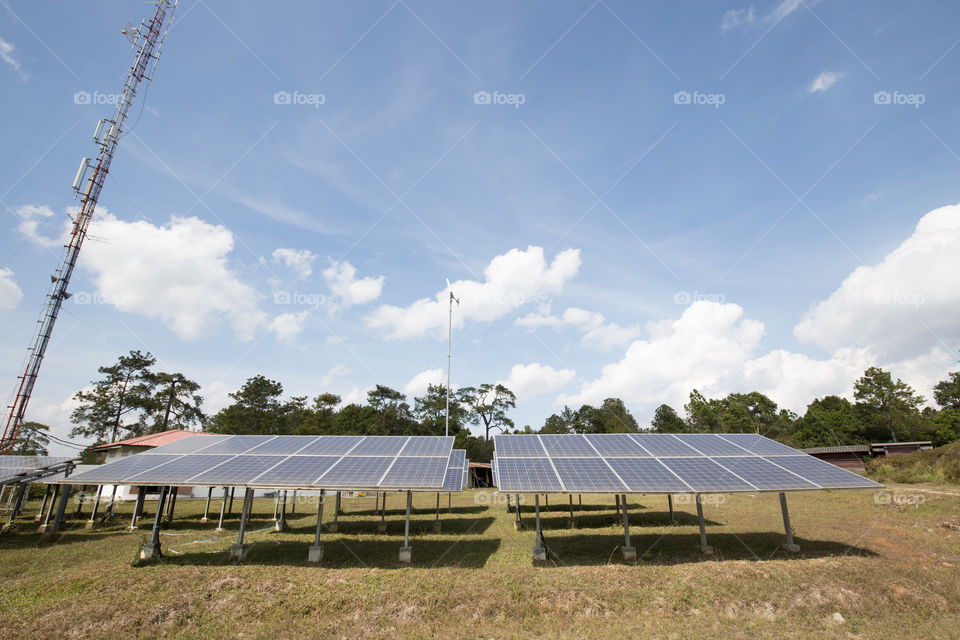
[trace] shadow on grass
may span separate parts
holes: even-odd
[[[311,541],[258,541],[249,543],[247,558],[240,565],[303,566],[319,569],[363,568],[398,569],[411,566],[424,568],[431,567],[482,568],[499,548],[500,540],[466,537],[452,540],[410,539],[413,560],[412,565],[400,563],[398,559],[399,550],[403,543],[403,536],[386,536],[382,539],[358,539],[327,534],[323,537],[322,544],[324,552],[322,561],[316,564],[306,562]],[[178,566],[227,566],[235,564],[226,551],[174,553],[168,550],[160,560],[137,563],[137,566],[171,565]],[[167,541],[165,548],[171,549],[177,545]]]
[[[634,513],[629,514],[631,527],[641,529],[645,526],[696,526],[699,522],[694,514],[674,511],[674,522],[670,522],[670,515],[668,511],[663,512],[646,512],[641,515]],[[612,526],[622,526],[621,521],[614,513],[603,515],[579,515],[574,510],[573,529],[591,529],[604,528]],[[556,529],[568,529],[571,521],[569,513],[563,514],[545,514],[541,512],[541,528],[545,530]],[[525,528],[533,528],[535,524],[534,516],[521,514]],[[705,519],[705,526],[724,526],[721,522]]]
[[[773,533],[714,533],[708,535],[708,544],[714,548],[714,556],[705,556],[700,553],[699,532],[644,534],[631,529],[631,545],[637,552],[637,561],[624,561],[620,552],[625,540],[623,535],[544,533],[545,544],[551,555],[546,567],[605,565],[609,563],[666,565],[711,560],[803,560],[813,558],[850,555],[874,557],[880,556],[872,550],[829,540],[795,539],[801,550],[798,554],[782,550],[783,534]]]

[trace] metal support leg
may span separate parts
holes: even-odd
[[[697,511],[699,527],[701,546],[701,552],[705,555],[713,555],[714,551],[712,547],[707,544],[707,542],[703,514],[701,498],[700,494],[696,494],[695,499]]]
[[[569,528],[573,528],[574,526],[573,500],[572,493],[569,496],[569,501],[570,519],[568,525]]]
[[[323,555],[323,548],[320,543],[321,539],[322,520],[325,500],[325,492],[321,489],[318,511],[314,545],[309,548],[308,553],[308,562],[321,562]]]
[[[672,495],[668,494],[667,499],[668,497],[669,519],[670,523],[675,523],[673,504]]]
[[[452,494],[448,492],[448,513],[452,512]]]
[[[280,490],[277,490],[275,494],[275,507],[273,516],[273,520],[276,521],[278,520],[279,511],[280,497]]]
[[[412,503],[412,491],[407,491],[406,509],[404,533],[404,546],[400,549],[399,556],[399,562],[409,564],[412,559],[412,550],[409,543],[410,518]]]
[[[291,515],[295,515],[297,500],[297,491],[295,490],[294,489],[292,497],[291,510]]]
[[[230,558],[236,561],[242,561],[246,559],[249,546],[244,544],[244,538],[247,525],[251,514],[254,492],[252,488],[245,489],[238,534],[238,540],[237,544],[233,545],[230,550]]]
[[[75,518],[79,517],[82,513],[82,509],[86,496],[86,486],[81,486],[79,496],[78,494],[77,506],[73,516]]]
[[[627,506],[626,494],[621,497],[622,514],[625,536],[625,544],[622,550],[624,560],[636,560],[636,549],[631,546],[630,535],[630,527]]]
[[[228,510],[228,515],[232,515],[232,510],[235,493],[235,487],[232,487],[230,490]]]
[[[41,521],[50,495],[52,486],[48,484],[46,487],[38,514],[34,517],[34,522],[37,523]]]
[[[55,485],[49,502],[47,506],[47,510],[42,523],[38,528],[38,533],[45,534],[50,525],[50,520],[54,510],[57,497],[63,489],[60,485]]]
[[[275,531],[280,532],[287,529],[286,519],[285,519],[287,504],[287,490],[282,492],[281,500],[279,518],[275,524]]]
[[[535,494],[535,545],[533,549],[533,559],[534,563],[546,561],[546,550],[543,544],[540,516],[539,501],[539,494]]]
[[[334,518],[332,523],[328,527],[329,532],[337,533],[339,527],[338,520],[341,510],[341,493],[339,490],[336,494],[336,498],[334,508]]]
[[[507,513],[511,513],[511,509],[510,494],[506,494],[506,509]]]
[[[14,504],[9,516],[8,521],[4,529],[8,529],[12,526],[23,500],[24,495],[27,489],[27,482],[22,482],[19,486]]]
[[[433,531],[438,534],[441,530],[441,525],[439,516],[440,512],[440,494],[439,491],[436,495],[436,516],[435,520],[433,524]]]
[[[140,560],[150,560],[162,557],[161,549],[161,545],[159,536],[165,507],[169,491],[169,487],[162,487],[160,493],[150,541],[144,544],[140,554]]]
[[[785,531],[786,537],[786,542],[782,545],[785,550],[795,553],[800,551],[800,547],[795,543],[790,522],[785,493],[780,491],[779,495]]]
[[[220,532],[224,531],[224,520],[226,513],[226,509],[228,500],[229,492],[229,488],[224,486],[224,492],[221,507],[218,526],[215,530],[216,532]]]
[[[201,518],[201,522],[204,523],[208,522],[209,516],[209,511],[211,503],[212,497],[213,487],[211,486],[208,490],[208,495],[206,499],[205,507],[203,517]]]
[[[137,487],[137,497],[129,529],[133,530],[138,528],[138,523],[142,513],[144,506],[146,494],[145,487]]]
[[[544,494],[545,510],[548,511],[549,511],[549,503],[548,494]]]
[[[93,502],[91,514],[90,519],[87,521],[86,528],[89,529],[93,528],[99,508],[101,496],[102,496],[102,485],[98,485],[94,501]]]
[[[178,491],[178,487],[171,487],[170,490],[169,504],[168,508],[167,519],[168,524],[172,524],[173,519],[175,510],[175,506],[177,498]]]
[[[516,494],[515,499],[515,511],[516,515],[515,524],[515,530],[523,530],[523,524],[521,514],[520,498],[520,494]],[[508,496],[509,499],[509,493]]]
[[[381,505],[381,520],[378,526],[378,532],[382,533],[386,532],[385,513],[386,492],[383,492],[383,495]]]
[[[620,498],[619,494],[615,496],[615,507],[616,519],[619,520],[620,518],[620,513],[621,509]]]
[[[115,514],[115,504],[117,489],[118,489],[117,485],[113,485],[110,502],[105,513],[105,521],[113,518]]]

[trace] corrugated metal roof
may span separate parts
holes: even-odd
[[[813,455],[816,454],[839,453],[867,453],[871,450],[869,445],[846,445],[844,446],[835,446],[819,447],[800,449],[802,452]]]
[[[156,447],[165,445],[179,440],[183,438],[195,435],[211,435],[206,433],[183,430],[168,430],[168,431],[136,437],[111,443],[99,445],[92,449],[99,450],[123,446]]]

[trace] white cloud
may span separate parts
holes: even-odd
[[[21,80],[26,81],[29,79],[29,75],[22,70],[20,61],[13,54],[15,48],[13,44],[1,38],[0,39],[0,60],[11,66],[20,78]]]
[[[70,224],[69,219],[65,219],[63,232],[59,238],[51,238],[40,233],[40,225],[56,216],[48,206],[22,205],[15,210],[20,220],[17,230],[27,238],[38,245],[52,247],[64,245],[69,234]]]
[[[344,394],[341,394],[341,402],[339,406],[341,408],[351,404],[365,405],[367,401],[367,393],[374,388],[373,387],[363,388],[355,387]]]
[[[23,296],[22,292],[18,285],[14,279],[14,272],[8,268],[0,268],[0,313],[14,309],[18,306]]]
[[[461,280],[452,284],[452,289],[460,300],[460,306],[454,314],[454,324],[459,327],[467,320],[479,322],[492,322],[525,305],[560,293],[567,282],[578,272],[581,262],[579,250],[569,249],[560,252],[548,266],[542,247],[530,246],[524,251],[516,248],[494,258],[484,271],[485,281]],[[372,329],[384,329],[388,338],[406,339],[419,337],[431,332],[442,334],[447,326],[448,291],[444,288],[432,298],[422,298],[403,308],[391,305],[381,306],[364,320]]]
[[[955,284],[960,268],[960,204],[933,210],[922,218],[911,236],[876,265],[857,267],[830,297],[814,305],[794,328],[794,334],[799,341],[816,343],[829,350],[848,345],[859,344],[869,346],[888,362],[915,357],[937,347],[955,350],[960,341],[960,326],[956,321],[960,303],[960,289]]]
[[[838,72],[824,71],[819,74],[810,84],[806,90],[810,93],[824,92],[832,87],[843,78],[845,74]]]
[[[640,334],[640,328],[636,326],[628,327],[623,327],[616,323],[607,323],[605,318],[600,312],[593,312],[574,307],[568,307],[560,317],[542,313],[532,313],[518,319],[515,324],[525,327],[532,328],[540,326],[576,326],[583,332],[582,341],[585,345],[607,351],[615,347],[625,345]]]
[[[361,279],[356,279],[356,269],[348,262],[343,261],[332,263],[323,273],[324,278],[333,293],[339,299],[341,307],[348,307],[371,302],[379,297],[382,291],[385,277],[365,277]]]
[[[172,217],[166,225],[156,226],[146,221],[126,222],[101,209],[90,232],[105,241],[86,243],[79,263],[90,272],[100,295],[120,310],[160,319],[182,339],[195,339],[209,333],[226,320],[240,340],[249,340],[266,320],[266,315],[257,308],[258,296],[254,288],[240,280],[238,274],[228,267],[227,257],[233,249],[233,234],[225,227],[209,224],[195,217],[184,218]]]
[[[426,393],[429,384],[438,385],[445,385],[445,375],[443,369],[437,368],[426,370],[417,374],[404,386],[403,390],[406,395],[411,397],[420,396]]]
[[[273,318],[269,324],[269,330],[275,334],[280,341],[291,342],[302,332],[305,323],[310,314],[310,310],[303,310],[298,312],[283,313]]]
[[[513,366],[507,379],[498,382],[514,392],[518,399],[522,400],[546,393],[554,392],[572,382],[576,375],[574,370],[570,369],[557,370],[549,366],[536,363],[525,365],[518,364]]]
[[[319,380],[317,384],[322,388],[329,387],[337,378],[341,378],[350,375],[352,372],[350,368],[343,364],[337,364],[327,371]]]
[[[317,256],[309,250],[300,250],[289,248],[278,248],[273,251],[272,256],[275,261],[284,265],[292,269],[298,277],[304,279],[308,277],[312,274],[312,264],[316,259]]]
[[[784,0],[769,13],[761,18],[757,16],[756,8],[752,5],[747,9],[730,10],[725,13],[721,21],[720,28],[722,32],[727,32],[737,28],[750,28],[770,26],[775,24],[795,11],[802,5],[801,0]],[[812,5],[814,0],[809,0]]]

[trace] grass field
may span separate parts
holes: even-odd
[[[373,497],[345,501],[340,533],[323,533],[325,556],[320,566],[305,563],[315,524],[315,505],[299,504],[286,533],[272,531],[273,500],[257,499],[246,542],[253,543],[246,563],[232,564],[226,552],[235,541],[240,499],[223,535],[214,533],[215,522],[200,524],[203,500],[179,500],[175,522],[161,534],[165,558],[147,564],[135,560],[152,518],[149,501],[142,531],[127,532],[131,503],[120,506],[117,520],[87,531],[82,517],[68,522],[61,539],[48,543],[33,532],[32,517],[40,505],[31,501],[13,529],[0,537],[0,634],[4,638],[92,638],[155,637],[328,638],[457,637],[477,638],[734,637],[960,637],[960,489],[940,485],[892,486],[887,493],[855,492],[789,494],[789,505],[800,554],[780,550],[784,537],[777,494],[727,496],[705,504],[708,539],[718,552],[714,558],[701,558],[694,506],[677,504],[678,523],[670,525],[663,496],[630,497],[631,533],[638,560],[622,561],[623,528],[616,522],[612,497],[584,495],[571,530],[565,497],[553,496],[542,523],[552,559],[544,568],[531,566],[532,527],[516,532],[512,515],[491,491],[469,491],[453,497],[452,511],[442,498],[442,533],[432,533],[436,494],[415,496],[412,529],[413,566],[397,563],[403,532],[403,496],[392,493],[387,504],[388,532],[378,535]],[[332,518],[331,500],[324,519]]]

